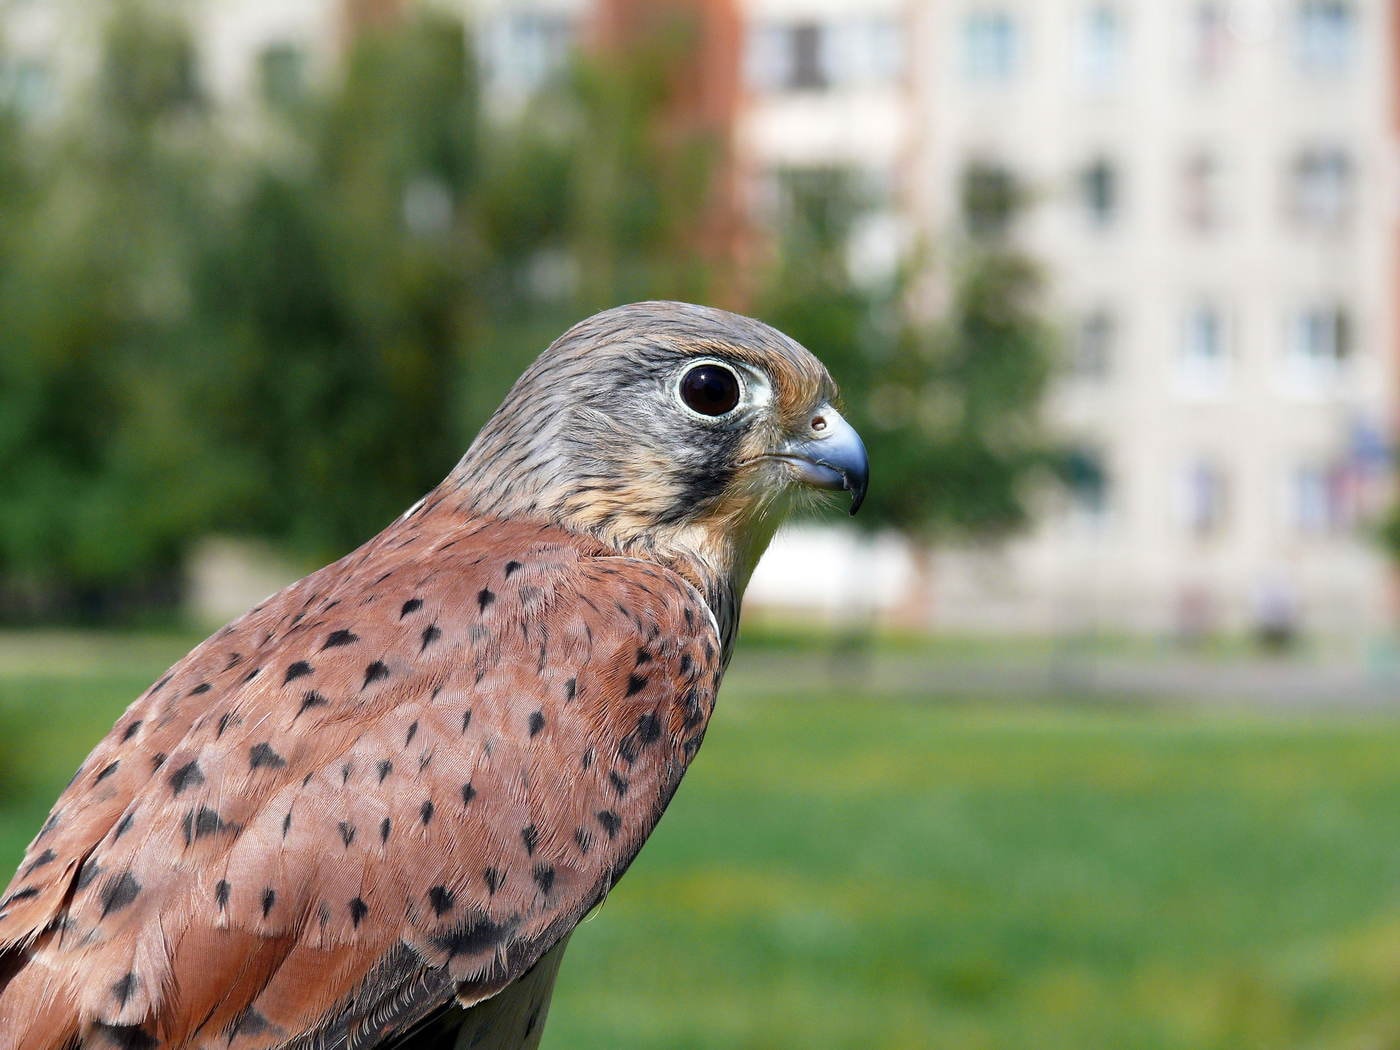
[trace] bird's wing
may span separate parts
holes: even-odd
[[[650,563],[608,556],[557,530],[435,515],[430,505],[419,521],[399,522],[358,552],[292,586],[198,647],[129,709],[63,793],[0,904],[0,1049],[43,1050],[105,1035],[114,1047],[370,1047],[408,1030],[453,998],[467,1006],[507,987],[565,935],[621,875],[655,825],[702,738],[722,669],[717,639],[700,595],[679,576]]]

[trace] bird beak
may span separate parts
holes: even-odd
[[[788,442],[776,456],[793,466],[803,483],[819,488],[849,491],[852,497],[850,514],[855,515],[863,502],[867,491],[869,470],[866,450],[856,430],[830,404],[824,404],[815,415],[814,420],[822,422],[825,426],[814,427],[810,437]]]

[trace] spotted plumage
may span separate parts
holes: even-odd
[[[698,307],[653,302],[606,312],[576,326],[536,360],[445,483],[363,547],[278,593],[201,644],[137,699],[63,792],[0,902],[0,1050],[220,1047],[230,1050],[537,1045],[567,936],[624,872],[657,822],[701,743],[732,644],[743,585],[785,510],[792,481],[864,492],[865,463],[858,441],[829,403],[835,391],[820,364],[792,341],[754,321]]]

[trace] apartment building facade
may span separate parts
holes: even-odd
[[[1373,632],[1389,619],[1390,571],[1366,531],[1391,494],[1387,450],[1397,423],[1393,5],[1376,0],[1156,3],[1145,0],[975,0],[921,6],[916,30],[927,75],[918,84],[923,149],[912,180],[914,212],[925,229],[953,230],[974,179],[1014,179],[1030,199],[1016,235],[1047,268],[1053,309],[1066,337],[1066,368],[1048,411],[1083,459],[1079,481],[1065,498],[1049,499],[1033,533],[995,552],[948,551],[939,558],[937,621],[958,626],[1044,630],[1071,627],[1190,632],[1236,628],[1283,616],[1328,633]]]

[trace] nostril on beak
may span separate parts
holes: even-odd
[[[814,417],[811,423],[811,429],[815,432],[819,433],[824,431],[828,428],[828,423],[824,416],[819,415]]]

